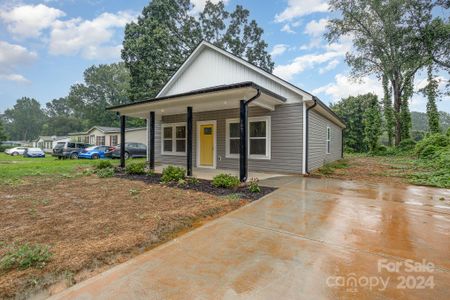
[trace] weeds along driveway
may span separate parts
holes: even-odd
[[[41,176],[23,178],[20,183],[0,186],[0,258],[4,257],[12,245],[36,244],[48,246],[52,255],[50,261],[41,263],[39,268],[14,269],[8,270],[0,269],[0,299],[12,297],[26,298],[31,290],[50,286],[51,291],[64,288],[89,277],[114,265],[125,261],[149,248],[159,244],[194,226],[200,225],[204,221],[226,213],[247,203],[239,198],[218,197],[207,193],[168,187],[157,184],[150,184],[137,180],[110,178],[101,179],[93,175],[74,178],[60,178]]]
[[[278,190],[255,202],[110,270],[56,295],[52,299],[337,299],[448,299],[450,287],[450,191],[446,190],[411,186],[396,187],[392,185],[363,183],[325,179],[285,177],[278,179],[270,179],[265,183],[280,186]],[[419,267],[410,270],[410,263]]]

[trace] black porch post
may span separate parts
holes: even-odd
[[[149,163],[149,167],[153,172],[155,168],[155,112],[151,111],[149,115],[149,119],[148,148],[149,158],[148,156]]]
[[[120,167],[124,168],[125,166],[125,125],[126,119],[125,115],[121,115],[120,118]]]
[[[186,150],[187,158],[187,176],[192,176],[192,152],[193,136],[192,129],[193,131],[192,111],[192,107],[187,107],[187,152]]]
[[[240,170],[240,174],[239,178],[241,182],[246,182],[248,175],[248,171],[247,148],[247,133],[248,107],[245,100],[241,100],[240,103]]]

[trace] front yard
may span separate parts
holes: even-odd
[[[53,293],[124,261],[201,224],[246,204],[248,200],[242,199],[239,194],[221,196],[194,190],[185,189],[123,177],[101,178],[84,170],[97,162],[86,160],[70,160],[60,161],[50,158],[32,160],[0,154],[0,298],[25,298],[38,292],[45,296],[48,292]]]

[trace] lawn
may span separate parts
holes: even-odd
[[[100,178],[96,175],[83,170],[90,169],[96,162],[85,160],[57,160],[53,158],[37,159],[29,159],[0,155],[0,298],[27,298],[38,292],[44,297],[83,280],[177,236],[209,220],[217,217],[248,203],[239,197],[222,197],[203,192],[172,187],[156,183],[151,184],[142,180],[133,180],[125,178]]]
[[[321,168],[313,172],[313,176],[319,176],[349,180],[361,180],[371,182],[384,183],[424,185],[445,188],[450,188],[450,168],[446,174],[439,176],[439,180],[435,180],[437,170],[427,161],[418,159],[412,155],[373,156],[365,154],[348,154],[346,153],[343,160],[327,164]],[[445,172],[445,168],[438,171]]]

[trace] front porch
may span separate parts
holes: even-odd
[[[199,179],[212,180],[216,175],[223,174],[230,174],[234,176],[239,176],[239,170],[229,169],[222,169],[202,168],[198,168],[194,167],[192,171],[194,173],[191,175]],[[247,173],[249,179],[256,178],[260,180],[263,180],[276,177],[287,176],[286,174],[282,174],[265,172],[255,172],[251,171]],[[164,168],[169,165],[159,165],[155,167],[155,172],[161,173]],[[186,168],[182,164],[177,167],[181,167]]]
[[[120,114],[121,128],[121,139],[120,144],[125,144],[125,116],[147,118],[148,144],[148,161],[150,169],[155,170],[157,164],[182,165],[186,170],[188,176],[195,176],[200,178],[209,179],[220,173],[230,173],[238,176],[241,182],[253,177],[262,178],[270,178],[279,174],[248,172],[248,158],[261,160],[262,164],[270,161],[270,117],[252,118],[253,134],[249,133],[249,107],[257,108],[268,113],[275,111],[275,107],[286,102],[285,98],[251,82],[245,82],[236,84],[213,87],[181,94],[167,96],[110,108]],[[125,166],[125,149],[121,146],[121,167]],[[226,151],[223,143],[226,135],[228,136],[227,143]],[[225,121],[224,116],[226,112],[230,113],[230,118]],[[222,164],[227,164],[227,171],[221,170]],[[257,168],[257,170],[271,170],[269,165],[267,168]],[[230,139],[228,129],[233,132]],[[250,146],[250,136],[252,142]]]

